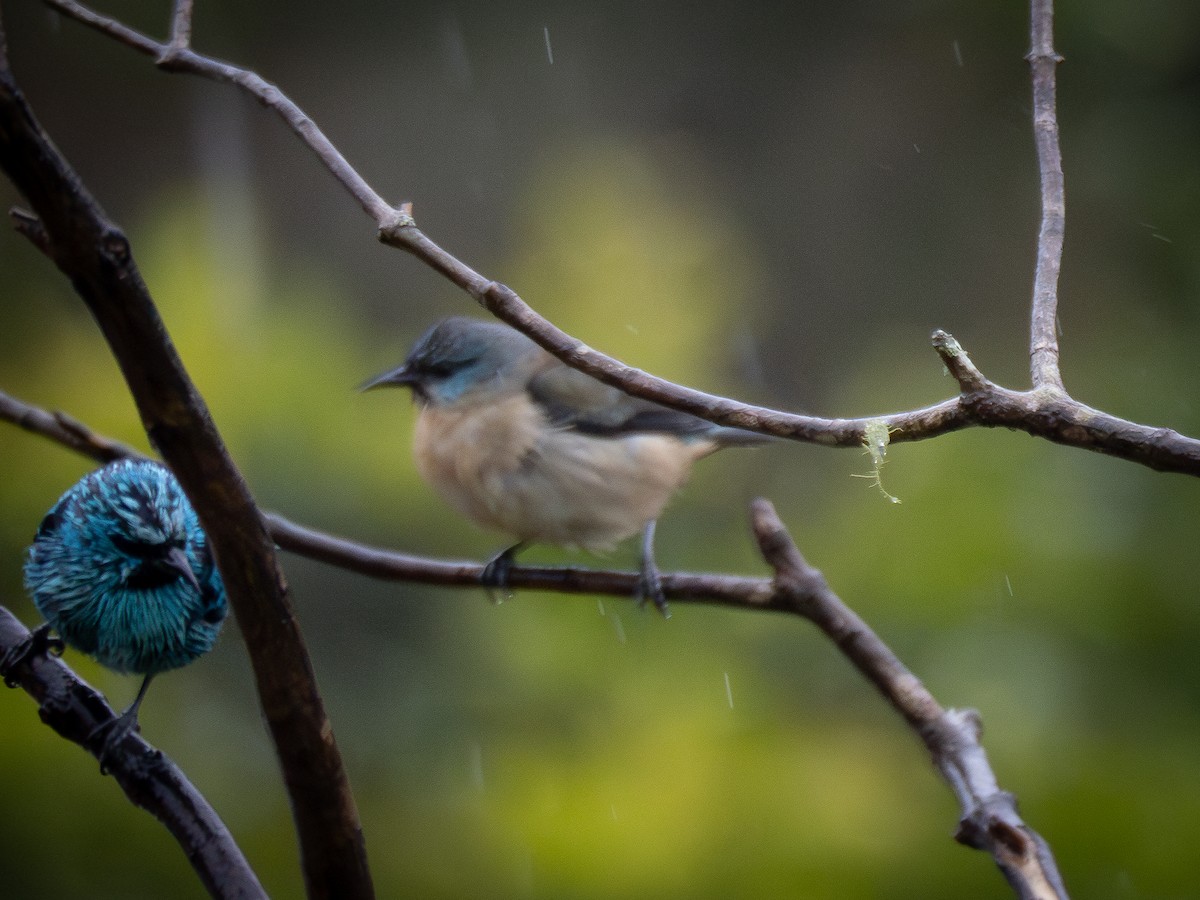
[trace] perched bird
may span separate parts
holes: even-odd
[[[174,475],[164,465],[148,460],[119,460],[85,476],[62,496],[41,522],[24,567],[25,584],[47,624],[35,632],[26,653],[46,647],[46,630],[51,627],[67,645],[89,655],[111,670],[145,676],[135,700],[117,719],[98,728],[88,741],[108,749],[137,726],[137,711],[155,674],[183,666],[210,650],[227,615],[225,592],[198,518]]]
[[[722,426],[626,394],[566,365],[506,324],[454,316],[434,324],[416,343],[404,364],[363,384],[362,391],[391,385],[409,387],[420,410],[414,434],[414,457],[419,473],[453,507],[478,524],[513,536],[518,542],[494,558],[484,571],[484,584],[502,587],[515,553],[534,541],[603,552],[640,531],[643,535],[639,599],[652,598],[665,616],[667,609],[652,549],[655,521],[673,494],[687,480],[693,462],[725,446],[759,444],[770,437]]]

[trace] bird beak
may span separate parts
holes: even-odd
[[[176,572],[198,591],[202,593],[202,589],[193,570],[186,554],[183,549],[176,547],[168,551],[163,564],[169,571]]]
[[[397,386],[412,387],[418,383],[419,378],[406,364],[372,378],[359,386],[359,391],[366,392],[380,387]]]

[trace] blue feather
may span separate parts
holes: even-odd
[[[148,460],[120,460],[87,475],[66,492],[44,518],[29,549],[24,571],[26,588],[49,625],[71,647],[89,655],[112,670],[146,676],[138,701],[125,713],[136,723],[136,707],[151,676],[183,666],[211,650],[227,615],[227,604],[223,585],[198,518],[174,476],[164,465]]]

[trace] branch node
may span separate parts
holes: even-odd
[[[961,732],[966,734],[974,741],[979,742],[983,735],[983,721],[979,711],[973,708],[951,708],[946,711],[946,719],[951,723]]]
[[[477,301],[482,302],[490,295],[497,294],[503,286],[495,281],[489,280],[479,286],[469,288],[469,292]]]
[[[9,212],[15,230],[33,243],[38,250],[48,256],[50,252],[50,244],[48,236],[42,223],[38,216],[32,212],[19,207],[12,207]]]
[[[992,386],[991,382],[983,375],[970,359],[968,354],[954,337],[944,330],[939,329],[934,331],[931,337],[932,346],[939,355],[950,374],[958,382],[962,395],[989,390]]]
[[[1058,64],[1065,61],[1065,57],[1050,49],[1049,51],[1039,49],[1029,51],[1024,58],[1028,62],[1032,63],[1042,61],[1049,61]]]
[[[378,233],[379,240],[384,243],[398,239],[401,231],[407,228],[415,227],[415,220],[412,214],[412,202],[404,202],[399,208],[392,211],[392,215],[379,226]]]

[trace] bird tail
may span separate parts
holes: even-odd
[[[733,427],[717,426],[708,436],[715,441],[719,447],[751,447],[760,446],[782,440],[779,437],[745,430]]]

